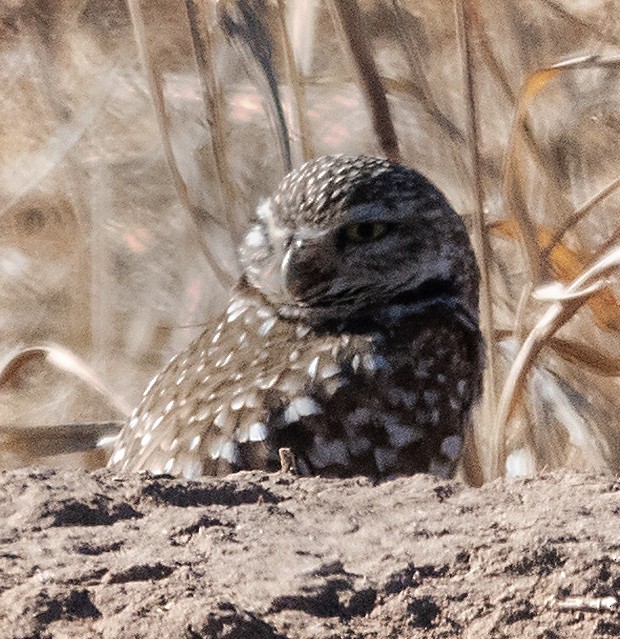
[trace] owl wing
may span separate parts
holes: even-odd
[[[195,477],[205,474],[223,474],[240,469],[267,468],[276,463],[277,450],[269,445],[269,424],[273,413],[282,409],[285,401],[283,395],[294,391],[300,376],[294,372],[294,361],[289,352],[295,337],[295,325],[279,319],[273,310],[256,297],[239,293],[232,300],[221,322],[205,331],[173,359],[152,381],[129,421],[121,432],[109,462],[111,468],[130,471],[148,470],[152,472]]]

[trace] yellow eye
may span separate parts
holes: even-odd
[[[390,228],[389,224],[381,222],[365,222],[363,223],[357,223],[349,225],[344,228],[344,236],[348,242],[358,244],[366,243],[378,240],[385,236]]]

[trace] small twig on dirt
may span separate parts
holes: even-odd
[[[283,447],[279,449],[279,457],[281,466],[280,473],[290,473],[296,476],[297,472],[297,469],[294,455],[291,449]]]
[[[560,601],[556,601],[557,607],[564,610],[590,611],[613,610],[618,606],[618,598],[611,596],[606,597],[593,598],[579,597],[572,597]]]

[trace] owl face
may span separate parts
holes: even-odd
[[[246,279],[285,317],[300,318],[313,325],[381,317],[382,322],[397,321],[400,314],[439,303],[461,309],[474,320],[477,316],[477,267],[463,223],[439,192],[419,174],[401,166],[372,158],[349,158],[339,156],[312,161],[286,177],[275,195],[258,208],[256,219],[240,250]],[[303,184],[304,194],[295,191],[298,184]]]

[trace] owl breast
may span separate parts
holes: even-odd
[[[291,448],[300,473],[342,477],[363,474],[378,478],[428,471],[447,476],[455,466],[472,404],[480,391],[480,337],[449,312],[431,308],[406,318],[386,331],[370,327],[321,333],[300,322],[280,318],[256,291],[242,284],[234,295],[222,320],[215,328],[204,332],[154,379],[116,444],[109,466],[122,470],[146,470],[194,478],[204,474],[220,475],[243,469],[277,470],[279,448]]]

